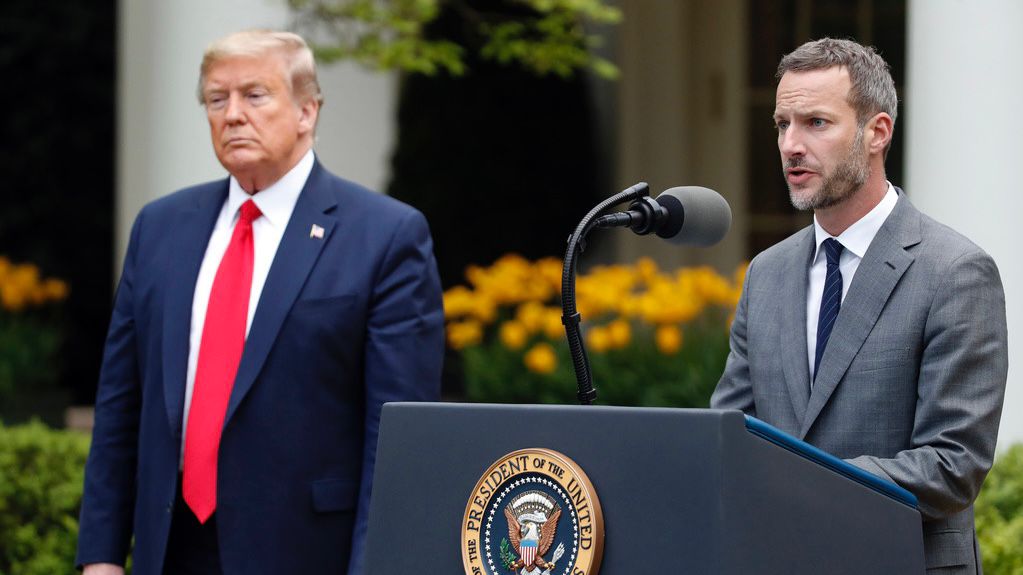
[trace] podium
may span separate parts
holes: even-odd
[[[591,480],[602,508],[605,533],[600,573],[611,575],[670,573],[691,574],[924,574],[921,520],[912,494],[736,411],[595,406],[392,403],[383,407],[370,516],[366,563],[367,574],[463,573],[461,533],[471,494],[490,466],[505,455],[524,448],[550,448],[572,459]],[[501,566],[492,573],[511,574],[510,569]]]

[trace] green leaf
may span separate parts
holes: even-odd
[[[483,9],[463,0],[288,0],[299,30],[315,40],[312,44],[317,58],[323,62],[354,60],[372,69],[395,70],[432,75],[444,72],[456,76],[464,74],[469,53],[507,65],[518,65],[540,76],[555,75],[567,78],[582,70],[591,70],[600,78],[615,79],[618,70],[608,61],[594,54],[590,49],[602,43],[601,35],[586,33],[586,24],[609,25],[620,22],[622,12],[600,0],[505,0]],[[428,25],[443,13],[461,19],[465,29],[473,30],[466,39],[433,38],[426,33]]]
[[[981,548],[985,573],[1023,575],[1023,444],[1016,444],[999,454],[991,471],[988,475],[974,507],[978,537]]]
[[[15,573],[27,575],[75,574],[74,562],[78,528],[77,516],[80,505],[85,463],[88,450],[88,437],[78,432],[51,430],[39,422],[12,427],[0,426],[0,533],[0,573]]]

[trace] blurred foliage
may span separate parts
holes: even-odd
[[[58,373],[55,367],[56,353],[62,341],[60,327],[59,308],[56,304],[66,299],[69,291],[67,284],[61,280],[53,278],[42,278],[38,267],[32,264],[13,264],[6,258],[0,255],[0,404],[19,388],[27,390],[52,383]]]
[[[583,318],[583,332],[600,404],[624,405],[706,407],[728,354],[728,327],[740,294],[745,264],[727,279],[708,267],[684,268],[672,271],[660,271],[652,260],[643,258],[634,265],[599,266],[577,278],[577,308]],[[487,268],[472,265],[465,271],[469,286],[456,286],[444,292],[448,344],[462,354],[468,399],[482,402],[575,403],[575,376],[561,321],[560,294],[563,262],[553,257],[532,262],[516,255],[506,255]]]
[[[1023,575],[1023,444],[1015,444],[997,457],[995,464],[985,481],[983,488],[975,504],[976,526],[982,554],[984,572],[990,575]]]
[[[507,252],[511,241],[518,253],[532,259],[563,254],[566,238],[589,207],[612,193],[612,148],[601,132],[593,79],[586,75],[541,77],[519,66],[506,66],[470,51],[465,54],[469,66],[465,76],[410,74],[401,75],[398,105],[398,131],[387,194],[419,209],[430,223],[436,257],[444,288],[461,283],[466,266],[480,262],[491,262]],[[424,37],[470,45],[472,22],[448,5],[424,30]],[[460,371],[457,359],[447,357],[445,388],[452,393],[461,392],[453,374]],[[606,237],[595,233],[589,249],[595,254]],[[495,1],[494,6],[506,7],[509,3]]]
[[[61,328],[66,337],[50,369],[58,380],[53,387],[78,404],[92,403],[112,301],[113,287],[114,167],[116,35],[115,21],[118,4],[115,0],[47,0],[4,0],[0,5],[0,76],[7,78],[9,89],[0,90],[0,108],[9,111],[0,116],[3,152],[0,156],[0,171],[4,176],[4,203],[0,213],[0,250],[13,261],[29,261],[75,286],[72,294],[60,307]],[[12,413],[0,409],[8,423]]]
[[[77,519],[81,501],[85,463],[88,451],[89,437],[77,432],[53,430],[38,422],[6,428],[0,422],[0,574],[21,575],[56,575],[77,573],[74,567],[78,528]]]
[[[457,76],[465,74],[468,66],[466,52],[470,51],[486,59],[506,64],[515,62],[538,75],[572,76],[577,70],[588,68],[604,78],[616,78],[618,70],[611,62],[594,54],[592,49],[600,45],[602,38],[587,31],[586,24],[614,24],[621,19],[620,11],[601,0],[288,0],[301,30],[320,42],[311,43],[318,59],[328,62],[350,58],[372,68],[401,70],[431,75],[443,72]],[[443,10],[457,11],[466,23],[468,43],[460,43],[444,38],[431,38],[423,32]]]

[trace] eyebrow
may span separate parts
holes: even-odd
[[[833,117],[836,113],[814,108],[806,111],[796,110],[789,113],[788,115],[799,117],[816,117],[829,118]],[[785,117],[785,114],[780,114],[776,109],[772,116],[772,118],[776,120]]]
[[[267,89],[269,92],[269,88],[266,83],[259,81],[251,81],[241,85],[240,88],[243,92],[256,87]]]
[[[266,89],[270,92],[268,85],[264,82],[256,80],[257,81],[250,81],[240,85],[237,90],[244,92],[253,88],[258,87]],[[203,95],[207,95],[213,93],[230,91],[228,89],[214,86],[204,89]]]

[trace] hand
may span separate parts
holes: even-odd
[[[123,567],[115,564],[105,563],[96,563],[85,565],[82,575],[124,575],[125,572]]]

